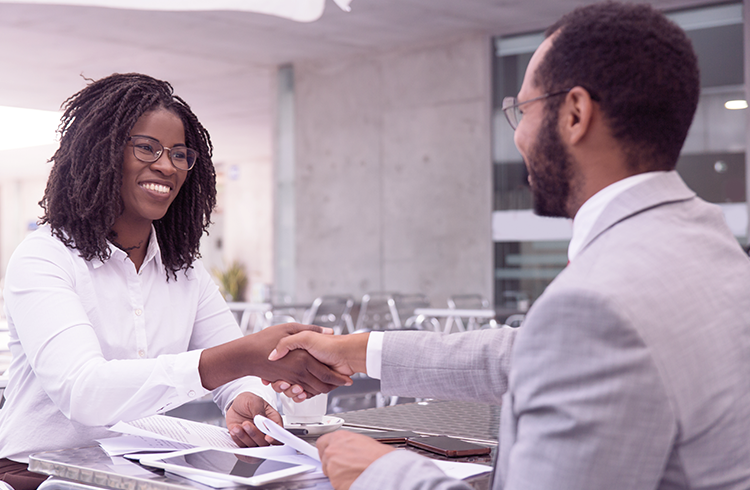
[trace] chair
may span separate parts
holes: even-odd
[[[397,294],[393,296],[392,301],[393,308],[395,312],[394,317],[397,321],[397,328],[411,328],[422,329],[425,322],[429,322],[437,332],[440,328],[439,322],[436,319],[422,315],[416,315],[415,310],[419,308],[430,308],[430,302],[426,295],[419,293],[410,293],[408,294]]]
[[[505,324],[511,327],[516,328],[521,327],[525,318],[525,314],[512,314],[505,320]]]
[[[391,397],[387,397],[382,394],[380,390],[380,380],[374,379],[360,373],[358,373],[352,376],[353,385],[347,386],[341,386],[331,391],[328,395],[328,413],[338,413],[371,408],[381,408],[391,403]]]
[[[373,292],[363,295],[357,320],[355,331],[388,330],[396,328],[400,328],[400,322],[393,298],[396,293],[384,292]]]
[[[265,313],[271,309],[271,304],[267,303],[228,302],[229,309],[234,315],[243,335],[256,332],[263,328],[264,317]]]
[[[274,311],[270,310],[265,313],[264,323],[262,328],[266,328],[270,326],[287,323],[298,323],[298,319],[289,314]]]
[[[351,295],[327,295],[316,298],[309,309],[305,313],[303,317],[302,323],[315,325],[332,328],[336,334],[342,334],[346,328],[346,333],[353,333],[355,329],[353,323],[351,316],[351,311],[355,301]]]
[[[449,309],[491,309],[490,301],[479,294],[461,294],[450,296],[447,301]],[[474,317],[469,317],[464,324],[464,318],[459,317],[455,317],[454,321],[458,330],[460,331],[473,330],[483,327]],[[490,319],[488,323],[490,327],[497,324],[496,320]]]
[[[309,308],[309,304],[298,304],[285,303],[281,304],[273,304],[269,310],[265,312],[264,317],[263,324],[259,331],[270,326],[286,323],[301,323],[304,313]]]

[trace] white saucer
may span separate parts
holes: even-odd
[[[308,431],[307,435],[319,435],[333,431],[339,428],[344,424],[344,420],[341,418],[330,416],[323,416],[323,419],[321,423],[310,424],[292,423],[286,422],[286,417],[284,417],[284,428],[289,429],[293,428],[306,429]]]

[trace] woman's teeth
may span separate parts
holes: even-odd
[[[151,183],[145,183],[140,186],[147,190],[153,191],[159,193],[166,194],[170,192],[170,188],[168,186],[159,184]]]

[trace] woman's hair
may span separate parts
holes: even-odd
[[[114,241],[117,234],[111,229],[123,210],[121,193],[124,152],[129,133],[136,122],[144,113],[160,108],[174,112],[183,122],[186,146],[198,152],[197,163],[187,174],[184,184],[163,218],[153,222],[167,275],[175,278],[178,270],[187,270],[199,255],[199,240],[210,223],[210,215],[216,203],[215,171],[211,158],[213,150],[209,135],[185,102],[174,94],[171,84],[145,75],[131,73],[112,75],[93,82],[64,102],[64,112],[59,130],[61,145],[50,160],[54,162],[43,199],[39,203],[44,210],[40,223],[50,225],[53,234],[69,247],[78,250],[81,258],[107,260],[110,255],[108,240]]]

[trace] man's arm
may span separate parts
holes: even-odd
[[[426,332],[386,332],[383,345],[381,369],[381,388],[384,393],[404,396],[467,400],[498,404],[507,388],[508,373],[511,362],[511,355],[516,329],[504,328],[484,330],[448,335]],[[350,375],[356,372],[367,372],[366,366],[373,361],[367,358],[369,333],[340,336],[323,336],[310,332],[302,332],[281,340],[268,359],[277,361],[293,350],[305,349],[323,363],[329,365],[339,373]],[[274,389],[285,392],[289,396],[296,395],[288,383],[274,383]]]

